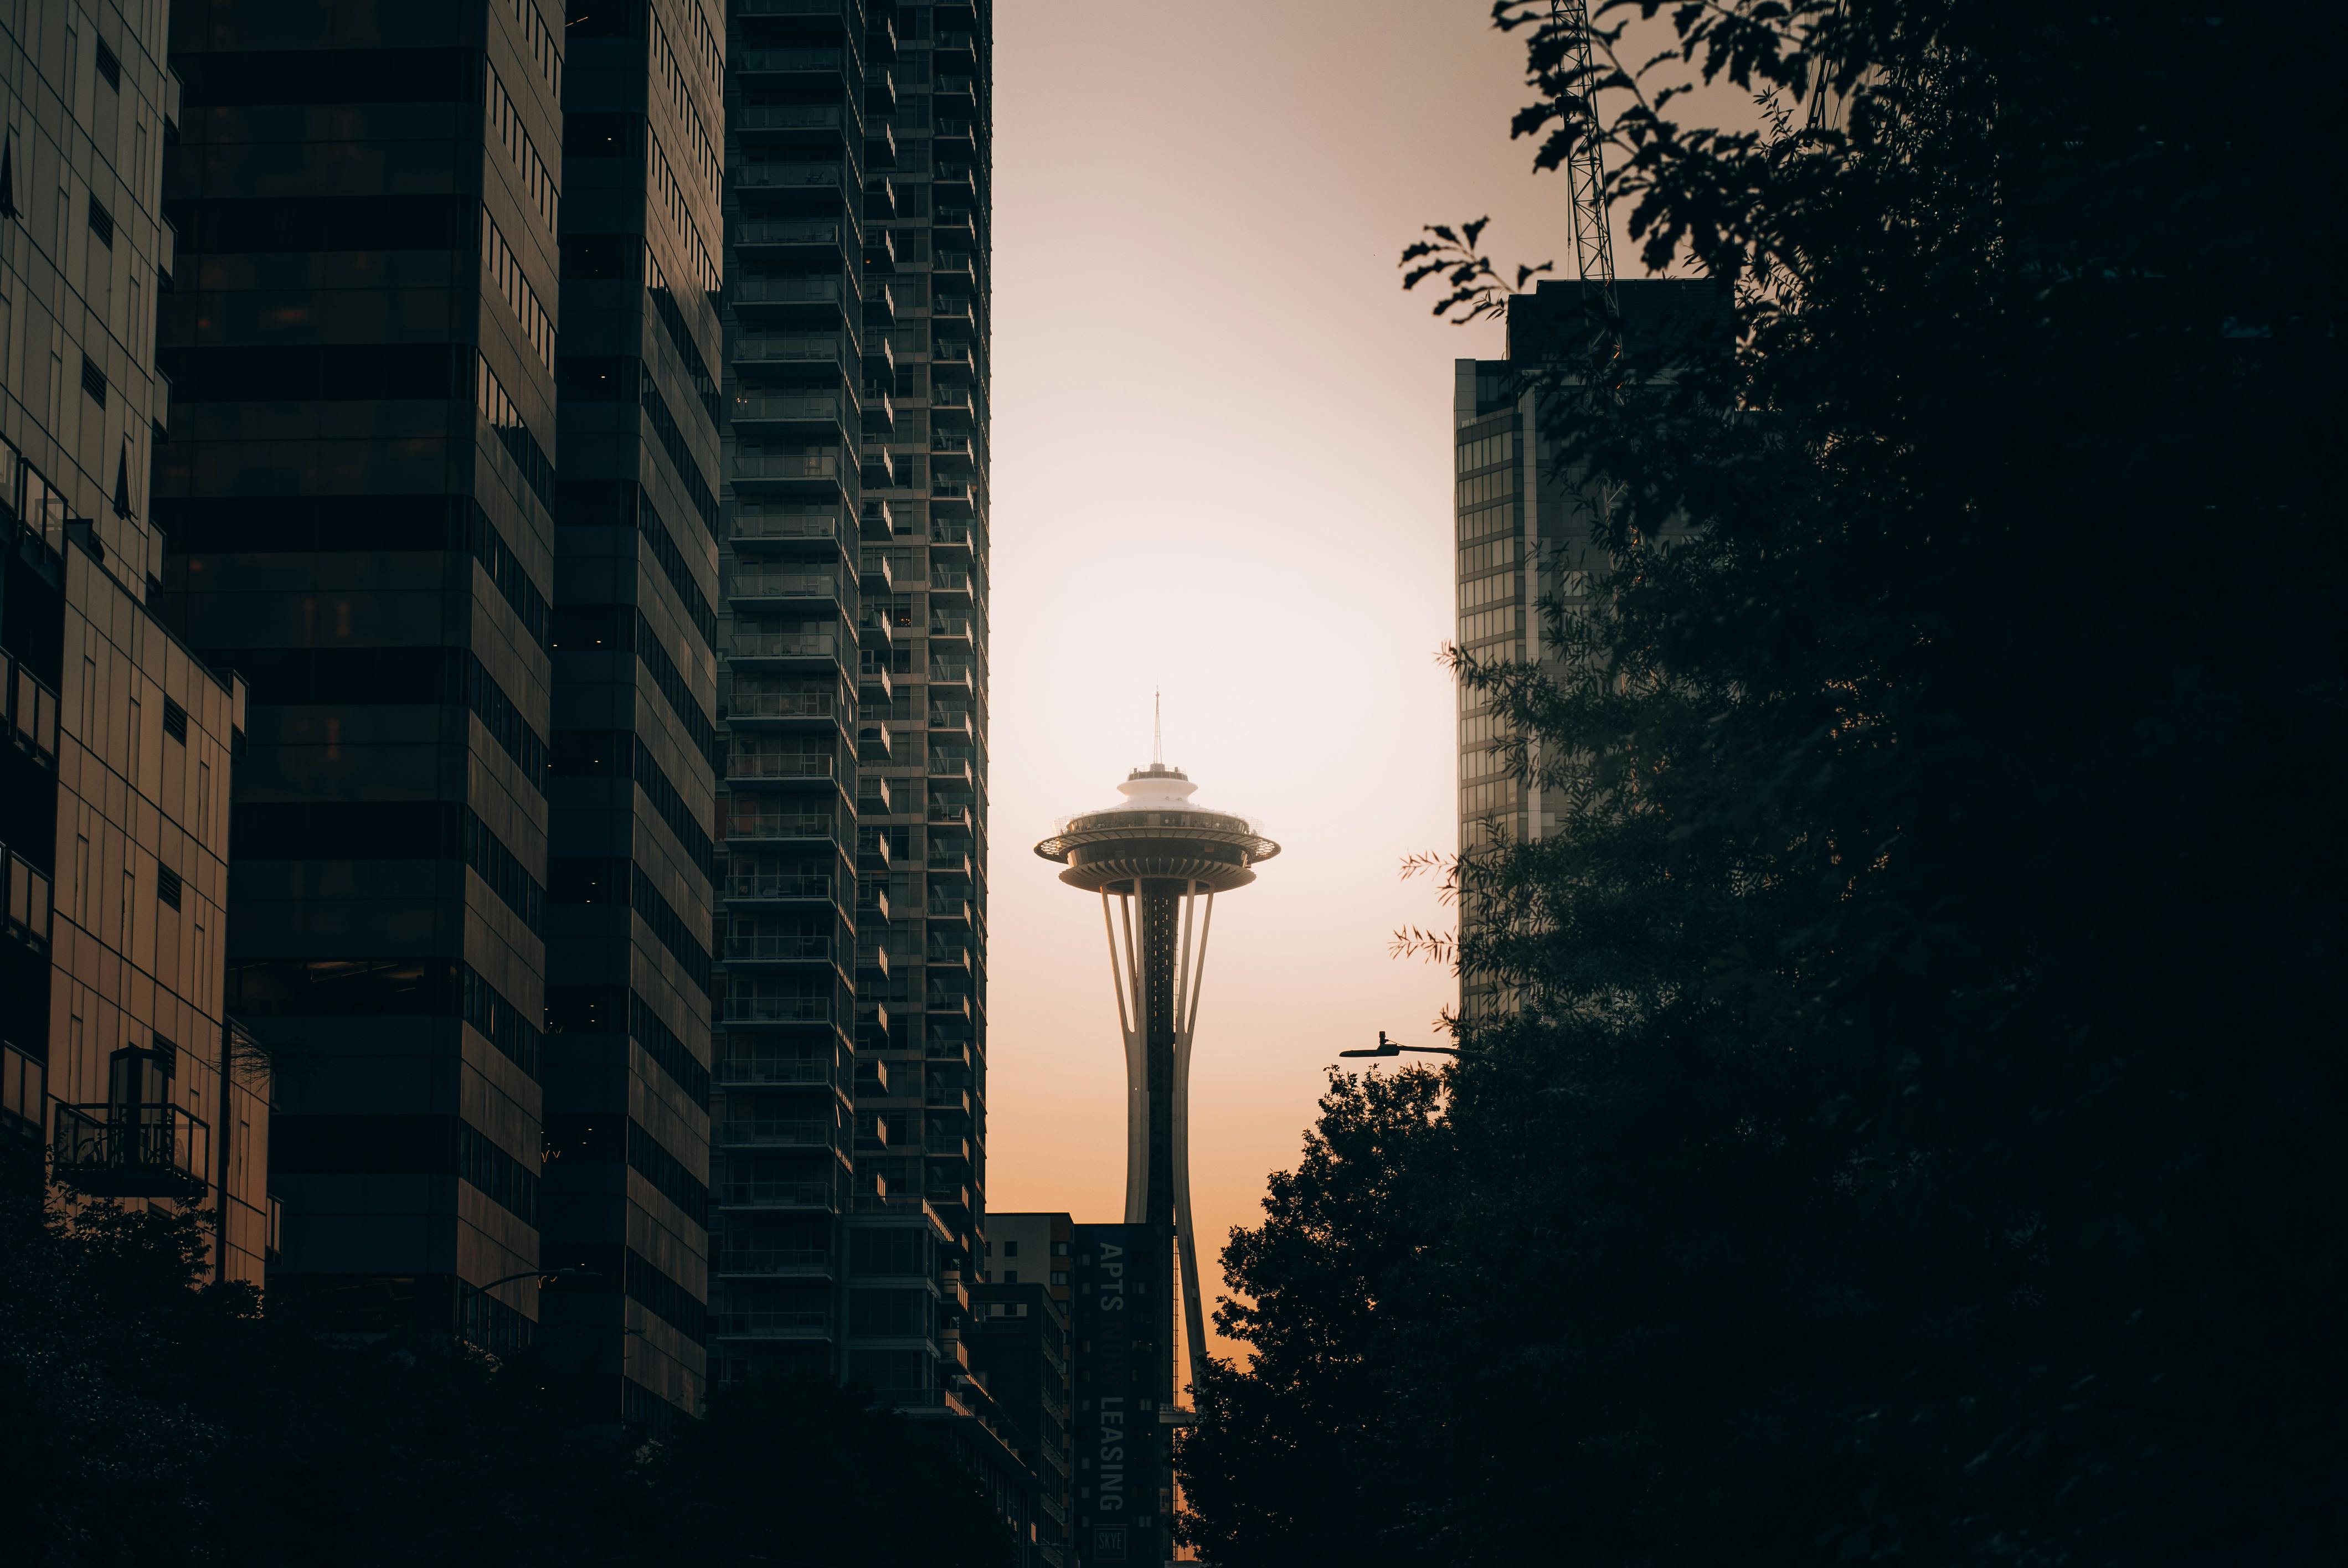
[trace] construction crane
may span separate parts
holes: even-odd
[[[1585,311],[1600,319],[1591,354],[1593,371],[1609,370],[1620,357],[1621,311],[1616,291],[1610,222],[1605,198],[1601,133],[1595,102],[1591,28],[1587,0],[1550,0],[1550,28],[1562,32],[1569,43],[1566,76],[1578,96],[1580,125],[1566,128],[1573,133],[1564,169],[1568,177],[1576,257]]]

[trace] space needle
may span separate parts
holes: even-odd
[[[1135,769],[1118,787],[1123,802],[1067,817],[1035,850],[1040,857],[1066,866],[1060,880],[1101,897],[1128,1072],[1128,1156],[1125,1224],[1170,1225],[1175,1238],[1191,1382],[1203,1382],[1206,1350],[1189,1174],[1188,1086],[1200,988],[1215,897],[1254,881],[1254,866],[1281,850],[1247,818],[1191,804],[1197,785],[1164,762],[1161,732],[1149,767]]]

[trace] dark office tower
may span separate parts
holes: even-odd
[[[987,1216],[986,1268],[973,1288],[969,1347],[973,1374],[983,1380],[1000,1417],[998,1426],[1035,1480],[1035,1535],[1029,1560],[1048,1568],[1061,1568],[1071,1561],[1074,1492],[1072,1436],[1072,1221],[1066,1213],[995,1213]]]
[[[1549,281],[1510,304],[1506,359],[1455,361],[1454,438],[1458,647],[1484,661],[1554,661],[1554,651],[1544,647],[1539,604],[1552,590],[1570,608],[1582,602],[1609,563],[1594,538],[1596,497],[1573,477],[1556,472],[1545,431],[1571,411],[1557,402],[1574,384],[1590,331],[1579,282]],[[1461,687],[1458,695],[1459,845],[1535,840],[1557,830],[1557,816],[1537,785],[1509,776],[1503,749],[1506,733],[1486,694]],[[1626,352],[1648,356],[1724,316],[1727,302],[1716,283],[1696,280],[1639,280],[1617,282]],[[1488,979],[1462,981],[1462,1014],[1472,1019],[1506,1011],[1511,999]]]
[[[251,682],[247,736],[234,791],[229,999],[279,1065],[272,1175],[286,1214],[271,1292],[332,1328],[449,1327],[499,1350],[530,1341],[539,1314],[551,612],[554,536],[556,231],[561,21],[533,0],[182,0],[171,12],[172,64],[186,85],[180,138],[167,155],[166,203],[182,251],[160,326],[174,395],[153,507],[169,538],[167,600],[192,645]]]
[[[51,1177],[77,1194],[201,1210],[213,1220],[211,1266],[219,1276],[258,1282],[268,1244],[266,1074],[226,1019],[222,993],[231,772],[244,718],[244,686],[206,666],[149,611],[161,557],[149,510],[149,454],[170,391],[152,364],[155,303],[180,265],[159,210],[160,160],[179,113],[179,83],[166,72],[160,7],[0,3],[0,1141],[47,1146]]]
[[[1172,1229],[1163,1224],[1079,1225],[1073,1226],[1074,1452],[1075,1563],[1084,1565],[1164,1563],[1175,1555],[1170,1528],[1175,1506],[1170,1437],[1179,1419],[1169,1347],[1176,1332]]]
[[[556,364],[563,465],[556,493],[545,1087],[548,1159],[541,1196],[545,1263],[593,1272],[601,1290],[548,1297],[541,1323],[550,1363],[592,1367],[607,1409],[631,1421],[664,1420],[672,1408],[697,1409],[705,1378],[712,910],[719,447],[719,318],[723,117],[722,11],[705,0],[617,0],[573,9],[564,56],[561,346]]]

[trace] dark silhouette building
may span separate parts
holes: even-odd
[[[605,1289],[549,1300],[544,1317],[551,1359],[594,1363],[632,1419],[657,1415],[660,1400],[697,1409],[706,1374],[710,1021],[713,988],[719,405],[723,70],[721,33],[696,0],[582,8],[565,33],[558,414],[563,459],[556,486],[551,747],[544,1262],[596,1273]]]
[[[249,680],[248,746],[234,788],[228,997],[279,1064],[272,1180],[286,1211],[271,1290],[335,1329],[452,1328],[495,1350],[528,1344],[537,1324],[548,1050],[543,1030],[550,941],[548,764],[552,671],[561,34],[529,0],[339,0],[312,4],[183,0],[171,8],[171,63],[185,85],[180,137],[166,156],[165,206],[181,243],[158,354],[173,384],[169,435],[156,463],[154,514],[168,538],[166,602],[195,648]]]
[[[1057,1568],[1072,1561],[1073,1478],[1073,1225],[1069,1214],[1050,1213],[989,1214],[986,1255],[980,1283],[973,1286],[968,1347],[973,1376],[982,1380],[999,1416],[999,1429],[1035,1481],[1034,1563]]]

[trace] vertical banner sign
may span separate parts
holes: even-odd
[[[1171,1488],[1166,1433],[1159,1414],[1170,1389],[1169,1228],[1150,1224],[1074,1226],[1074,1305],[1077,1546],[1078,1564],[1163,1563],[1171,1552],[1166,1502]]]

